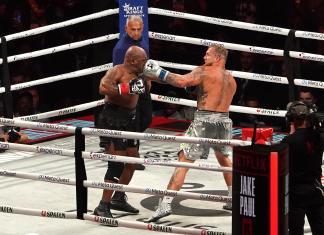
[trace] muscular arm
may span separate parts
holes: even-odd
[[[99,87],[99,93],[102,95],[118,95],[118,87],[117,83],[118,79],[118,72],[115,68],[108,70],[104,76],[101,79]]]
[[[199,85],[201,82],[201,81],[205,75],[204,67],[197,67],[199,68],[195,68],[194,70],[187,74],[183,75],[172,73],[169,74],[166,79],[166,82],[171,85],[174,86],[182,88],[187,87]]]
[[[204,67],[198,67],[194,69],[194,70],[187,74],[182,75],[170,72],[166,78],[166,80],[164,82],[159,79],[160,78],[154,77],[149,77],[149,79],[159,83],[165,83],[165,82],[173,86],[182,88],[187,87],[199,85],[201,82],[201,81],[205,75]]]

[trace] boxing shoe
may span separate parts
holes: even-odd
[[[127,212],[135,214],[138,214],[139,212],[140,211],[136,208],[135,208],[127,202],[127,194],[126,196],[125,192],[120,192],[116,191],[113,196],[110,202],[110,209]]]
[[[110,218],[114,218],[113,217],[110,210],[110,204],[107,202],[105,202],[101,200],[99,204],[95,209],[93,214],[98,216]]]
[[[226,203],[224,206],[223,204],[223,208],[224,210],[228,210],[232,211],[232,204],[233,203],[230,202]]]
[[[135,170],[145,170],[145,166],[142,164],[135,164],[134,166]]]
[[[172,214],[171,203],[162,202],[161,198],[157,209],[154,213],[146,222],[155,222],[160,219],[169,215]]]

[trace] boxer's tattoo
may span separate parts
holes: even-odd
[[[207,74],[204,67],[199,67],[192,71],[193,72],[189,75],[184,75],[189,77],[187,78],[191,80],[202,80]],[[171,85],[174,86],[178,86],[179,84],[179,79],[176,74],[170,73],[169,74],[166,79],[166,82]]]
[[[205,105],[208,95],[206,91],[203,83],[201,83],[201,85],[199,87],[197,94],[197,102],[201,105]],[[197,73],[196,76],[199,76],[199,79],[203,79],[206,75],[206,73],[204,67],[200,67],[202,68],[196,72],[200,71],[199,72],[201,73]]]
[[[225,97],[225,91],[226,91],[229,84],[229,78],[228,80],[229,74],[228,72],[224,70],[223,75],[223,83],[224,89],[220,90],[222,91],[221,93],[220,100],[224,99],[222,98]]]
[[[205,105],[207,97],[208,97],[207,93],[204,88],[204,85],[201,85],[198,90],[197,97],[197,101],[199,105]]]

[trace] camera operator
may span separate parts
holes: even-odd
[[[311,229],[313,235],[324,235],[324,192],[321,184],[323,147],[321,144],[320,132],[314,128],[313,117],[313,110],[304,103],[300,101],[297,101],[288,103],[286,116],[287,122],[290,126],[290,134],[281,141],[289,145],[289,235],[299,235],[304,234],[305,215],[307,216]]]

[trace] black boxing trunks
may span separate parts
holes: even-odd
[[[96,127],[101,129],[118,130],[123,131],[127,131],[136,132],[136,127],[135,117],[136,109],[130,109],[122,107],[121,106],[109,103],[105,103],[104,107],[98,117],[98,122]],[[104,148],[108,147],[112,142],[116,151],[124,151],[128,148],[133,147],[137,147],[137,140],[129,139],[115,138],[100,136],[100,147]]]

